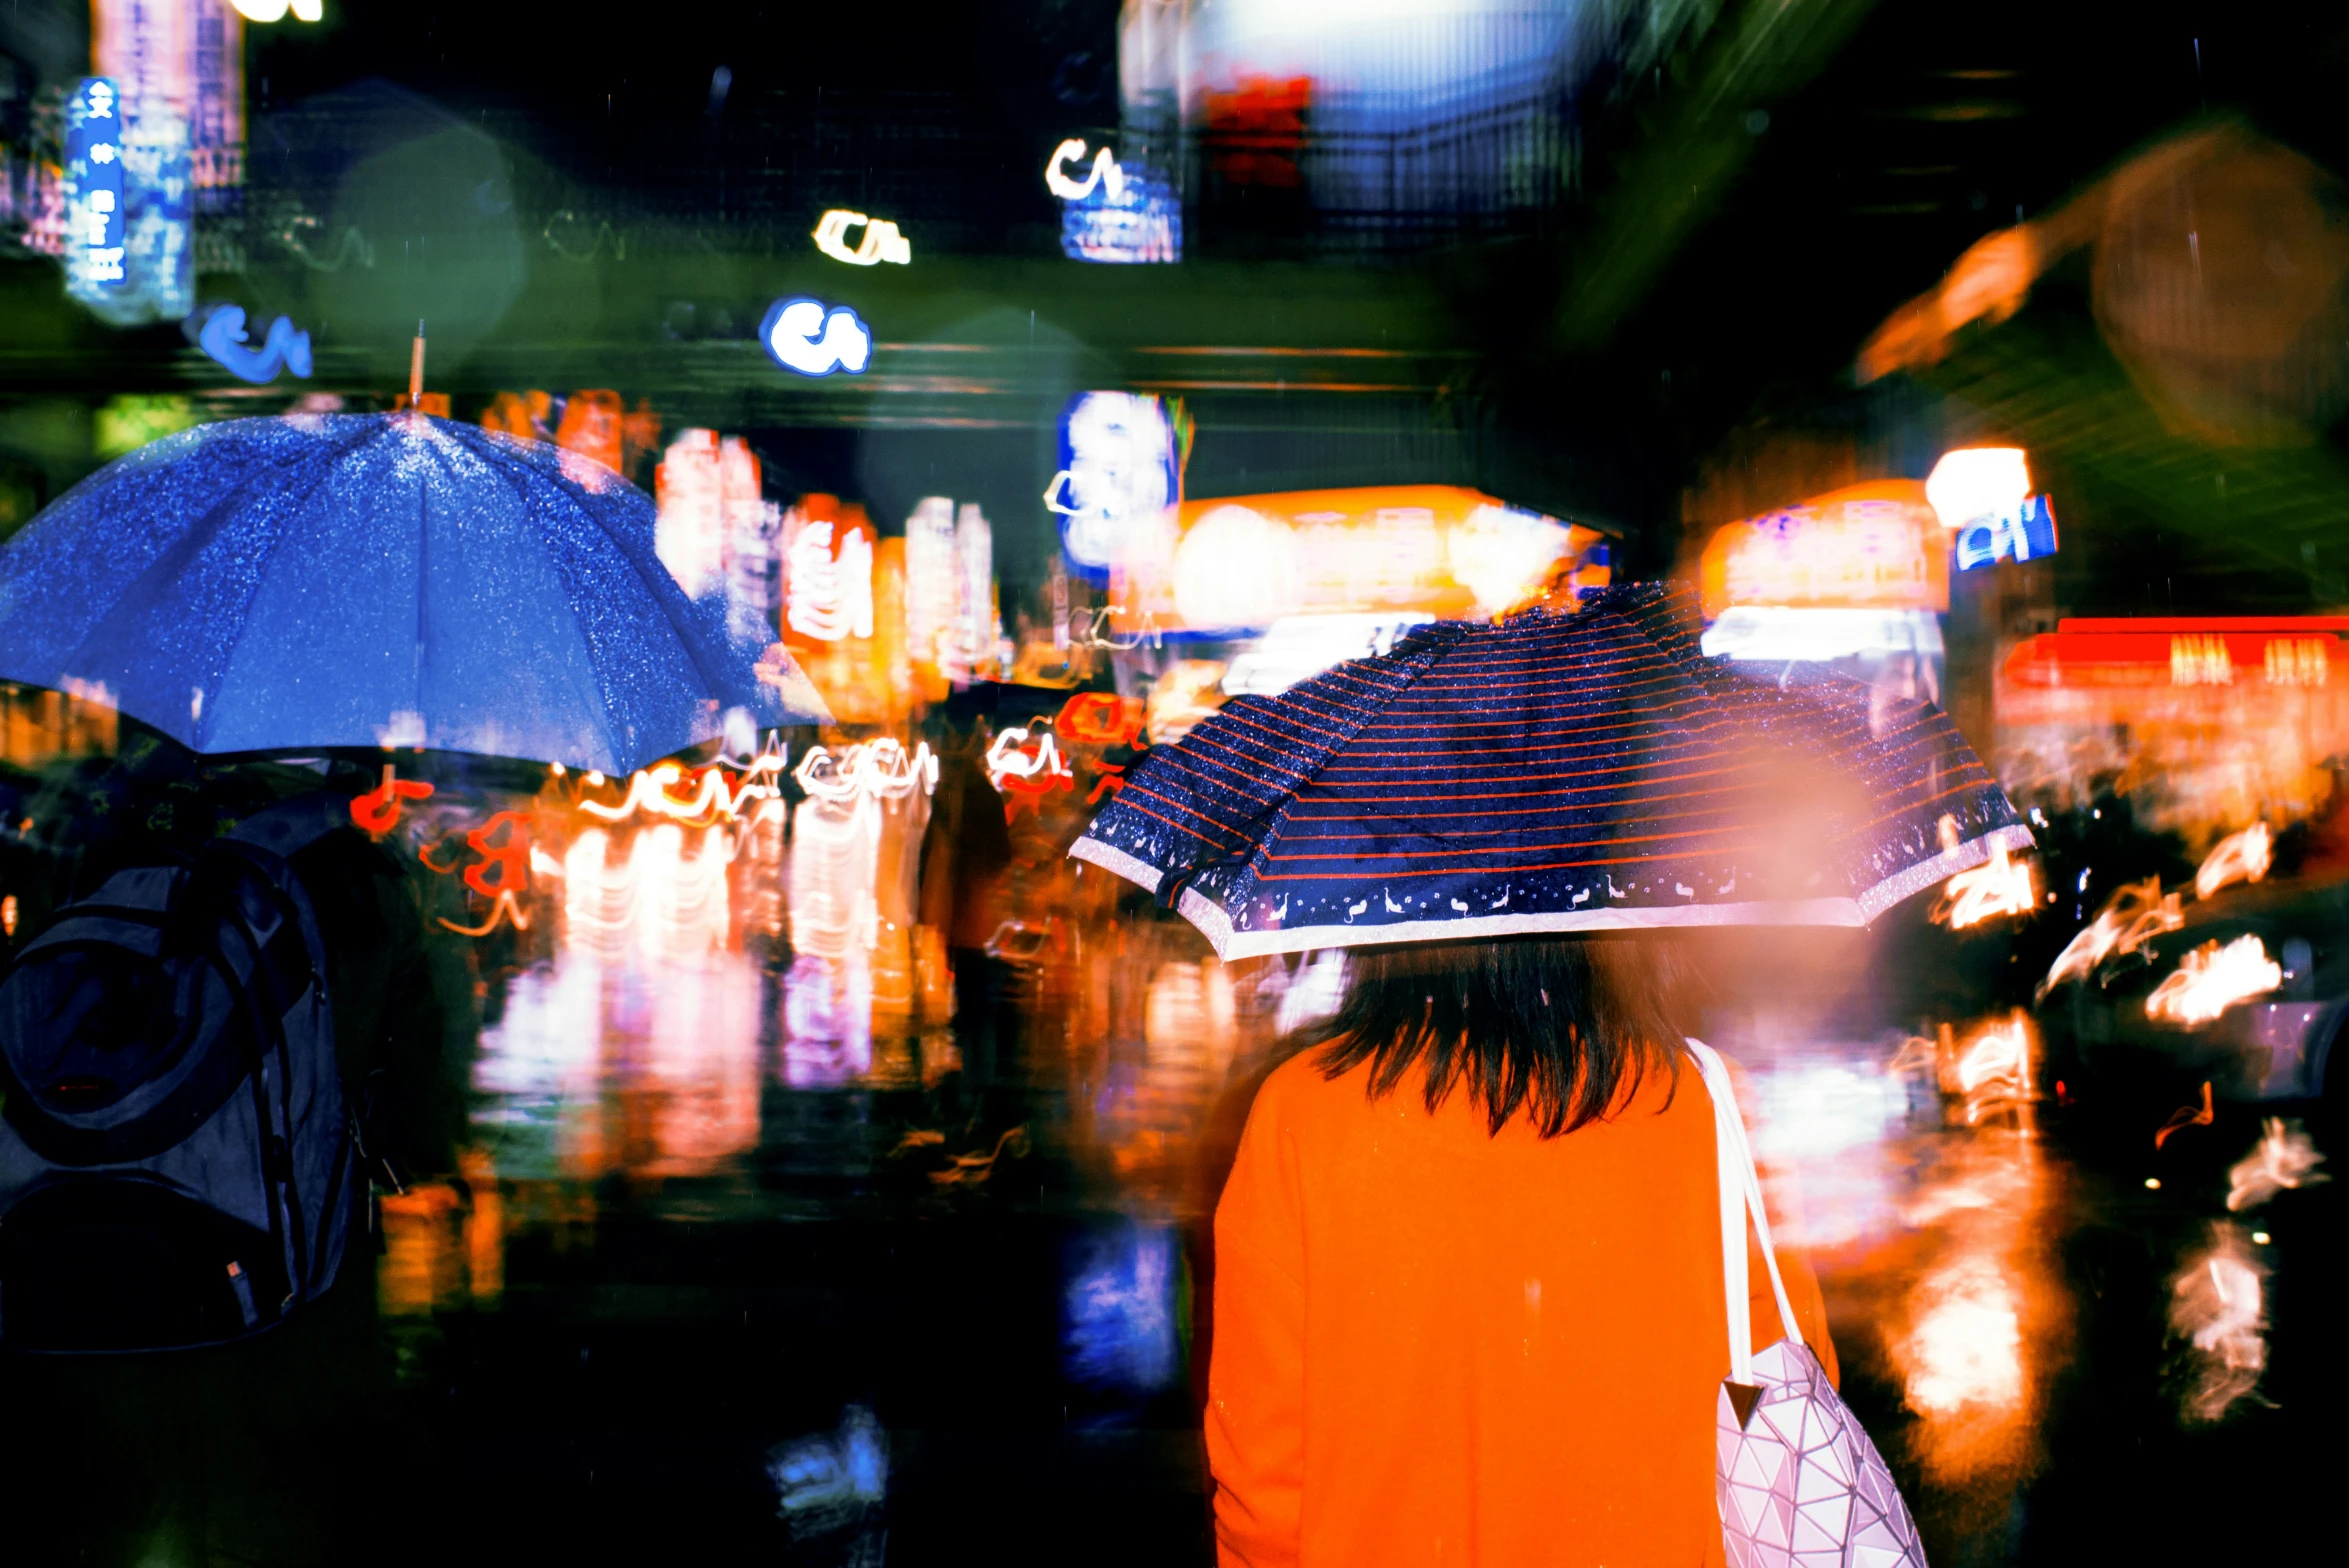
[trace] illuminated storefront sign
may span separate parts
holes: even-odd
[[[1063,545],[1069,560],[1094,581],[1104,581],[1130,532],[1179,500],[1180,470],[1176,429],[1166,406],[1155,395],[1089,391],[1072,398],[1059,419],[1059,470],[1043,496],[1046,507],[1061,516]]]
[[[835,373],[862,374],[868,366],[872,343],[868,328],[850,306],[828,307],[813,298],[793,297],[777,300],[767,312],[760,329],[761,340],[778,364],[802,376],[821,377]]]
[[[121,149],[122,118],[116,84],[107,78],[83,79],[68,106],[66,141],[66,197],[68,208],[68,289],[77,299],[90,300],[121,290],[126,280],[124,229],[126,217]]]
[[[2329,687],[2332,663],[2347,656],[2341,637],[2349,622],[2343,617],[2219,618],[2166,618],[2064,619],[2054,633],[2041,633],[2014,646],[2001,670],[2002,683],[2016,687],[2075,689],[2134,687]]]
[[[826,210],[812,234],[818,250],[830,258],[853,265],[870,266],[883,262],[905,265],[911,262],[910,243],[893,222],[842,209]],[[860,227],[865,231],[853,250],[846,242],[847,231]]]
[[[1440,484],[1328,490],[1183,502],[1153,518],[1133,519],[1112,566],[1110,596],[1120,634],[1146,627],[1165,633],[1238,634],[1260,632],[1288,616],[1416,611],[1436,618],[1497,613],[1554,584],[1596,586],[1606,569],[1592,571],[1601,534],[1516,508],[1473,490]]]
[[[270,324],[260,345],[249,346],[245,310],[231,303],[212,308],[199,334],[199,345],[206,354],[239,378],[258,385],[274,381],[282,368],[298,378],[308,379],[313,371],[309,333],[294,328],[289,318],[280,316]]]
[[[1733,605],[1859,608],[1946,611],[1949,601],[1948,558],[1938,517],[1914,481],[1886,481],[1850,487],[1761,517],[1722,526],[1707,544],[1700,565],[1704,613],[1711,619]]]

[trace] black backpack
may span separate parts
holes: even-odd
[[[333,1284],[363,1189],[338,1072],[324,948],[309,897],[287,862],[299,850],[351,822],[347,799],[314,794],[269,807],[181,864],[118,870],[93,895],[64,907],[0,983],[0,1348],[54,1351],[135,1351],[224,1342],[265,1329]]]

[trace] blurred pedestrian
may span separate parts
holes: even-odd
[[[1206,1425],[1223,1564],[1721,1564],[1725,1547],[1715,1493],[1716,1406],[1728,1367],[1714,1115],[1704,1082],[1684,1053],[1675,1014],[1681,960],[1655,937],[1541,937],[1363,948],[1351,955],[1347,996],[1320,1044],[1278,1066],[1258,1093],[1216,1213],[1215,1322]],[[1803,1338],[1837,1374],[1817,1284],[1802,1258],[1778,1251]],[[1758,1345],[1783,1333],[1756,1247],[1751,1308]]]

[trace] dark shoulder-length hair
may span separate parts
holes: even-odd
[[[1372,1098],[1391,1094],[1418,1068],[1431,1113],[1463,1085],[1495,1134],[1523,1109],[1544,1138],[1572,1131],[1627,1104],[1649,1071],[1667,1072],[1677,1090],[1687,973],[1679,947],[1664,937],[1644,936],[1542,937],[1362,948],[1348,954],[1348,981],[1342,1005],[1318,1032],[1327,1041],[1318,1065],[1332,1079],[1367,1063]]]

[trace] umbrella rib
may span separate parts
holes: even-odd
[[[592,684],[596,706],[605,728],[606,744],[617,771],[628,771],[620,766],[633,760],[621,742],[622,724],[614,708],[592,645],[583,629],[574,631],[587,650],[589,667],[595,676]],[[526,461],[504,465],[484,464],[511,488],[526,517],[532,515],[531,495],[521,476],[526,473],[533,479],[550,478]],[[612,533],[579,495],[571,497],[576,513],[591,520],[608,540]],[[539,530],[539,543],[559,581],[564,576],[543,528]],[[560,476],[554,476],[551,481],[559,490]]]
[[[697,628],[679,623],[675,614],[664,606],[662,612],[676,638],[680,648],[707,690],[723,702],[728,687],[705,663],[695,635]],[[647,575],[600,513],[585,504],[584,487],[558,473],[550,478],[558,487],[567,485],[581,493],[573,498],[578,511],[590,520],[618,550],[620,557],[637,576],[658,604],[661,598],[657,584],[646,580]],[[667,568],[657,567],[664,577]],[[676,587],[672,578],[669,585]],[[676,589],[682,598],[682,589]]]

